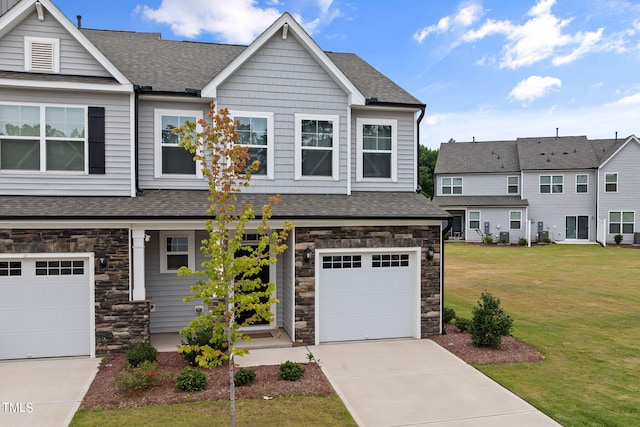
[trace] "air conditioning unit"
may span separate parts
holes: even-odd
[[[636,245],[640,245],[640,232],[636,232],[634,233],[634,237],[633,244]]]
[[[509,243],[509,232],[507,232],[501,231],[499,234],[499,242],[497,243]]]
[[[544,240],[549,238],[549,232],[547,231],[539,231],[538,234],[538,242],[543,242]]]

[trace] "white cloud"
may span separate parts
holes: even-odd
[[[473,2],[462,5],[457,11],[455,15],[443,17],[435,24],[423,28],[415,32],[413,37],[418,43],[422,43],[427,36],[436,33],[444,33],[454,29],[468,27],[474,24],[480,17],[483,11],[483,10],[480,4],[476,2]]]
[[[547,93],[554,88],[560,88],[562,84],[560,79],[553,77],[530,76],[526,79],[519,82],[513,90],[509,94],[509,98],[512,98],[518,101],[530,102],[538,98],[542,97]]]
[[[623,106],[636,105],[640,105],[640,93],[637,93],[637,94],[626,96],[612,103],[608,104],[605,105],[607,106]]]

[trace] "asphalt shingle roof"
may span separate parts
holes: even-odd
[[[453,143],[445,143],[441,144],[435,169],[435,174],[458,173],[499,173],[516,172],[520,170],[516,145],[515,141],[489,141],[491,142]]]
[[[467,207],[472,207],[470,206],[480,207],[487,206],[492,207],[496,206],[511,207],[521,207],[528,206],[528,201],[525,199],[521,199],[520,196],[435,196],[432,200],[433,203],[439,206],[456,207],[454,206]]]
[[[142,195],[134,198],[129,197],[17,196],[5,196],[0,206],[0,218],[7,220],[62,219],[151,219],[207,219],[208,192],[200,190],[146,190]],[[392,193],[388,192],[355,192],[350,195],[296,194],[281,194],[279,203],[273,206],[273,219],[279,219],[403,219],[444,219],[450,215],[421,195],[413,192]],[[238,204],[252,203],[256,208],[268,203],[269,195],[240,193],[238,197]]]
[[[592,147],[585,136],[570,136],[566,137],[517,138],[517,143],[519,159],[522,170],[551,170],[574,169],[588,169],[597,168],[599,164]]]

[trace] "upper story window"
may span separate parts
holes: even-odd
[[[540,188],[540,194],[548,194],[550,193],[557,194],[563,193],[563,188],[564,186],[563,181],[564,177],[561,175],[543,175],[539,177]]]
[[[185,149],[179,146],[180,136],[172,131],[183,125],[185,121],[198,121],[202,116],[202,112],[198,111],[189,111],[163,110],[157,109],[155,112],[155,129],[154,136],[155,144],[154,167],[154,176],[157,177],[169,176],[174,177],[184,176],[188,177],[201,176],[201,172],[197,166],[192,154]]]
[[[608,173],[606,174],[605,175],[605,192],[617,192],[618,190],[618,174],[616,173]]]
[[[519,192],[519,177],[517,176],[509,176],[508,179],[508,194],[518,194]]]
[[[452,178],[446,177],[442,178],[441,185],[441,192],[443,195],[458,194],[462,194],[462,189],[463,181],[462,177],[454,177]]]
[[[509,212],[510,220],[510,229],[515,230],[520,230],[522,226],[522,211],[511,211]]]
[[[52,171],[70,171],[87,172],[87,140],[85,130],[87,126],[87,108],[79,107],[28,105],[0,105],[0,169],[5,170]]]
[[[338,144],[339,120],[338,116],[331,116],[295,114],[295,139],[296,143],[295,160],[296,179],[307,178],[327,178],[339,180],[338,164],[339,159]]]
[[[469,211],[469,228],[472,229],[480,229],[480,225],[481,221],[480,211]]]
[[[252,175],[257,177],[262,176],[273,178],[274,172],[274,159],[273,136],[274,131],[273,124],[273,113],[243,112],[232,112],[231,114],[236,122],[236,132],[240,135],[237,144],[248,147],[249,160],[247,162],[247,167],[255,160],[260,162],[259,169]]]
[[[580,174],[576,175],[576,193],[588,193],[588,175],[584,174]]]
[[[614,234],[618,234],[622,233],[627,234],[634,234],[635,212],[633,211],[609,211],[609,233]]]
[[[194,232],[185,231],[187,232],[160,232],[160,273],[174,273],[178,271],[180,267],[185,266],[193,270],[195,267]]]
[[[393,120],[372,119],[358,118],[356,122],[357,130],[357,180],[380,179],[396,181],[397,171],[396,167],[397,159],[397,121]]]
[[[39,72],[60,73],[60,68],[59,58],[60,54],[60,43],[59,39],[32,37],[24,37],[25,51],[25,71],[32,72]]]

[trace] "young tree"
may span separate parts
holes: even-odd
[[[201,119],[197,123],[188,121],[175,131],[181,138],[180,146],[188,150],[201,165],[203,174],[208,181],[210,206],[208,212],[212,218],[206,221],[207,239],[202,241],[201,251],[205,259],[199,270],[195,271],[183,266],[177,274],[194,276],[198,278],[185,301],[199,299],[209,306],[209,311],[190,322],[180,333],[195,334],[205,329],[213,329],[213,337],[208,345],[203,346],[183,344],[178,351],[182,353],[198,352],[195,360],[198,365],[211,368],[228,361],[230,389],[231,426],[235,425],[234,356],[241,356],[249,352],[234,345],[239,339],[250,340],[238,328],[264,319],[272,321],[271,305],[277,301],[273,296],[275,288],[273,283],[263,283],[258,273],[265,267],[276,262],[276,256],[286,249],[284,242],[292,226],[287,222],[281,230],[272,230],[268,223],[272,215],[272,204],[278,201],[278,196],[268,198],[270,202],[262,206],[260,221],[256,220],[256,215],[252,205],[237,206],[237,195],[250,184],[251,172],[258,169],[260,163],[256,161],[247,167],[248,148],[235,144],[239,136],[226,108],[216,113],[213,103],[206,119]],[[243,245],[245,231],[248,226],[255,227],[259,237],[257,245]],[[239,315],[243,317],[242,324],[238,323]]]

